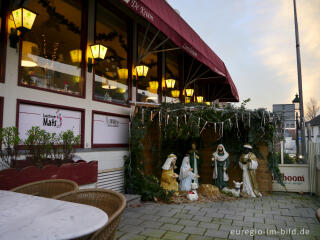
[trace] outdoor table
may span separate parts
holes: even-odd
[[[51,240],[70,239],[87,235],[94,232],[104,226],[108,221],[108,217],[106,213],[100,209],[96,208],[92,206],[63,201],[24,194],[0,190],[0,239],[12,240],[31,239]]]

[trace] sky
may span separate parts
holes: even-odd
[[[172,7],[178,10],[180,14],[188,23],[213,50],[225,63],[238,90],[240,101],[251,98],[248,108],[267,108],[272,111],[272,104],[291,103],[298,90],[297,70],[294,25],[293,0],[168,0]],[[311,97],[320,102],[320,0],[297,0],[297,10],[299,27],[304,103],[305,107]]]

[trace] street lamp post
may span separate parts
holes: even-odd
[[[306,147],[305,130],[304,111],[303,99],[302,80],[301,66],[300,49],[299,37],[298,24],[297,17],[296,4],[296,0],[293,0],[294,10],[295,31],[296,45],[297,64],[298,82],[300,106],[300,118],[301,134],[302,152],[301,152],[304,159],[306,160]]]

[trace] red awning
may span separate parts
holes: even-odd
[[[229,86],[230,94],[226,94],[228,101],[238,102],[239,98],[237,90],[227,69],[224,63],[208,46],[199,36],[184,20],[165,0],[120,0],[138,14],[142,16],[168,37],[174,43],[180,48],[199,61],[204,64],[216,73],[224,77],[225,77],[226,82]]]

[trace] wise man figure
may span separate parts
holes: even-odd
[[[162,173],[160,186],[164,189],[170,191],[178,191],[178,181],[177,183],[178,174],[175,173],[174,170],[176,167],[176,162],[177,158],[176,155],[172,154],[170,154],[167,158],[163,166],[162,167]]]
[[[214,152],[211,160],[211,165],[213,168],[213,182],[221,191],[224,187],[228,187],[229,176],[228,175],[228,171],[230,163],[229,159],[229,155],[222,144],[218,144],[216,152]]]
[[[200,170],[201,160],[200,155],[197,149],[196,143],[194,142],[192,142],[191,146],[191,150],[189,151],[190,165],[192,169],[192,172],[196,175],[200,175]],[[194,183],[199,184],[199,180],[200,179],[196,178],[194,179]]]
[[[249,144],[245,144],[244,147],[244,153],[241,155],[239,163],[240,168],[243,170],[243,187],[242,191],[252,197],[259,197],[263,195],[258,191],[258,184],[256,178],[256,172],[255,172],[258,167],[258,162],[256,157],[254,153],[252,153],[252,146]]]

